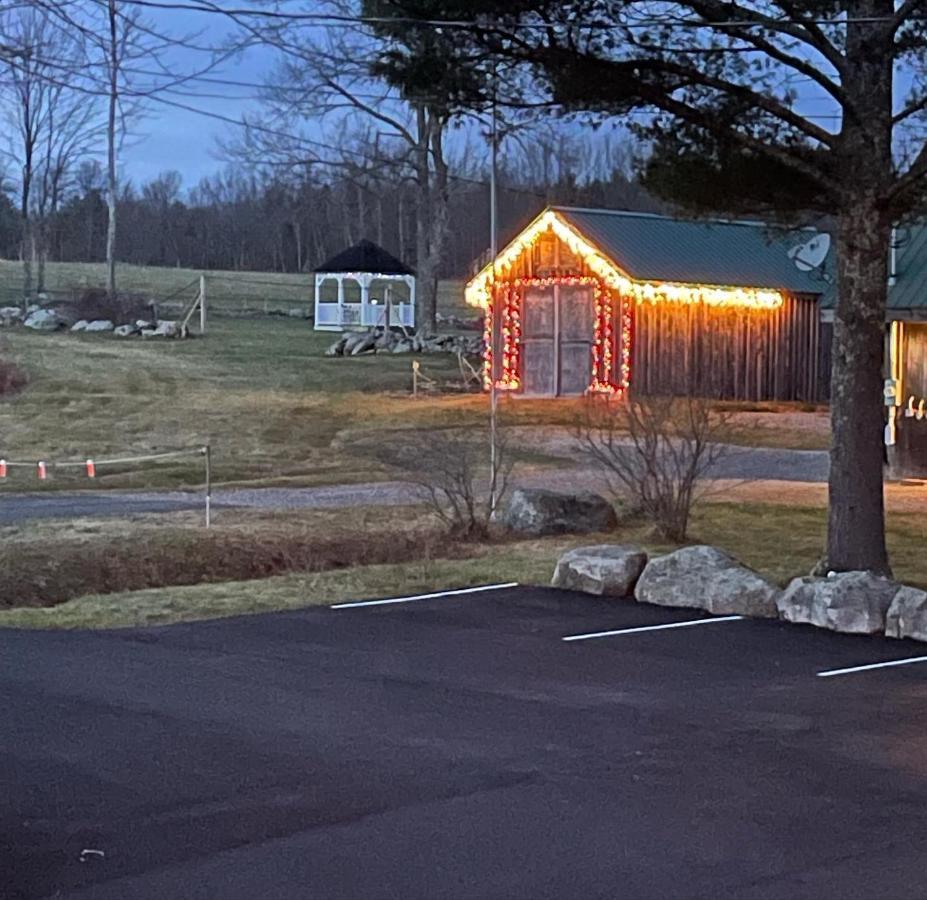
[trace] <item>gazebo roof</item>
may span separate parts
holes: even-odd
[[[388,275],[415,275],[413,270],[374,242],[367,240],[362,241],[336,255],[314,269],[319,273],[366,273]]]

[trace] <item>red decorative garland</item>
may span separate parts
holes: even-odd
[[[483,353],[483,385],[485,390],[489,390],[492,385],[493,357],[494,306],[494,291],[489,291],[484,314]]]
[[[522,288],[529,287],[580,286],[592,285],[594,291],[595,321],[592,348],[592,380],[586,392],[622,395],[630,385],[630,348],[632,324],[630,305],[625,298],[621,304],[622,316],[621,352],[618,384],[613,377],[614,331],[612,323],[612,293],[604,288],[600,279],[587,276],[550,276],[541,278],[519,278],[504,283],[502,319],[502,373],[495,386],[503,390],[518,390],[522,383],[520,370],[522,327],[521,322]],[[491,385],[493,361],[492,346],[493,303],[491,298],[486,310],[484,364],[484,386],[488,389]]]

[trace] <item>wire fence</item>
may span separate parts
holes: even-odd
[[[234,317],[272,315],[311,319],[314,313],[314,287],[311,275],[291,274],[202,272],[206,285],[210,312],[215,315]],[[137,297],[156,309],[161,318],[177,317],[182,314],[199,288],[201,274],[190,270],[184,270],[126,267],[126,272],[117,280],[120,295]],[[81,305],[90,293],[104,291],[104,282],[85,274],[68,275],[64,272],[56,276],[51,286],[35,293],[28,301],[28,305],[44,308],[55,308]],[[20,273],[0,271],[0,308],[9,307],[22,308],[24,300]],[[79,270],[76,265],[67,268],[67,272]]]
[[[87,457],[77,460],[58,460],[50,459],[14,460],[0,457],[0,483],[5,483],[14,470],[32,470],[36,479],[40,482],[47,482],[51,474],[57,470],[83,470],[86,478],[91,482],[108,467],[122,467],[127,466],[139,468],[147,464],[173,459],[197,457],[202,458],[204,467],[203,495],[205,528],[211,527],[212,481],[212,450],[209,444],[157,453],[100,458]]]

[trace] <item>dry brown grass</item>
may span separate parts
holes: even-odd
[[[0,607],[51,606],[79,596],[133,591],[147,588],[221,581],[261,579],[287,572],[318,571],[362,565],[403,562],[435,556],[454,557],[460,552],[427,515],[417,510],[356,509],[339,516],[330,511],[309,515],[240,514],[236,517],[225,516],[222,525],[207,530],[187,516],[159,524],[153,517],[134,522],[95,522],[91,520],[3,529],[0,550]]]
[[[83,596],[49,608],[23,608],[0,611],[0,627],[117,627],[188,620],[275,610],[513,580],[526,584],[547,584],[558,556],[571,546],[612,541],[639,543],[655,554],[673,547],[654,540],[648,527],[639,521],[625,521],[615,533],[470,544],[464,553],[454,545],[437,543],[402,562],[380,562],[358,555],[356,563],[320,571],[303,571],[272,578],[240,580],[219,579],[198,584]],[[820,556],[825,530],[825,511],[819,508],[770,504],[709,504],[695,511],[690,540],[720,546],[781,584],[810,570]],[[235,521],[226,523],[231,541],[238,547],[244,536],[276,529],[292,538],[295,534],[328,535],[355,539],[353,547],[363,547],[367,534],[401,535],[400,545],[417,529],[430,527],[412,508],[388,510],[376,509],[266,516],[240,513]],[[894,512],[889,517],[888,542],[897,579],[927,588],[927,565],[923,557],[924,536],[923,515]],[[85,521],[77,525],[49,524],[42,527],[41,540],[80,536],[100,542],[95,554],[112,542],[115,525]],[[153,519],[139,523],[141,541],[158,528]],[[31,541],[22,531],[14,540],[22,547]],[[14,538],[13,530],[6,530],[0,538]]]

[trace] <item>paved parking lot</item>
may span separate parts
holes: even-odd
[[[699,619],[699,615],[540,589],[511,588],[386,604],[330,608],[121,633],[0,633],[0,848],[3,897],[95,900],[475,898],[739,898],[899,898],[921,896],[927,836],[927,663],[855,670],[860,666],[925,656],[924,645],[832,634],[768,621]]]

